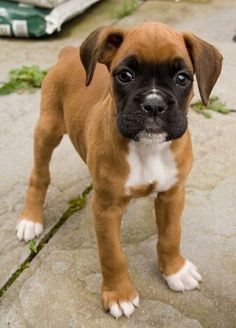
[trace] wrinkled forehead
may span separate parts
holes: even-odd
[[[169,27],[161,24],[153,24],[131,30],[127,35],[114,60],[112,67],[118,66],[129,58],[137,60],[140,63],[152,63],[158,65],[158,64],[162,65],[167,63],[170,64],[175,62],[185,64],[191,72],[193,70],[193,66],[183,39],[182,35]]]

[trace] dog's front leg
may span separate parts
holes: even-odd
[[[126,259],[121,247],[120,240],[120,229],[121,219],[126,206],[127,202],[123,201],[116,205],[112,204],[110,206],[101,203],[95,193],[92,205],[93,209],[97,239],[98,249],[103,280],[102,289],[102,303],[105,310],[110,312],[113,317],[118,318],[123,314],[128,317],[133,313],[135,306],[138,306],[139,301],[137,293],[129,275],[127,268]]]
[[[173,188],[168,191],[159,194],[155,201],[156,219],[158,231],[158,240],[157,247],[159,267],[162,273],[164,278],[167,282],[169,287],[173,290],[178,291],[191,290],[199,287],[199,281],[202,281],[201,276],[198,272],[194,264],[184,259],[180,252],[181,225],[180,222],[184,206],[185,190],[184,184]]]

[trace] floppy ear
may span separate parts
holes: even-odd
[[[198,85],[202,101],[206,106],[211,92],[220,74],[222,66],[222,62],[223,58],[216,48],[210,44],[202,40],[190,32],[182,33],[190,57],[195,71]]]
[[[113,27],[99,27],[90,34],[81,45],[80,50],[80,56],[81,60],[86,72],[86,86],[88,86],[92,80],[96,65],[97,61],[98,62],[105,64],[109,69],[112,58],[114,57],[118,49],[122,43],[125,35],[125,31],[121,29]]]

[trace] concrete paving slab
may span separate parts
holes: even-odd
[[[221,42],[227,41],[231,42],[233,37],[236,33],[235,22],[234,18],[236,13],[236,5],[234,0],[227,0],[223,2],[220,0],[214,0],[202,2],[200,1],[169,1],[171,0],[162,1],[150,0],[152,1],[147,1],[134,12],[131,16],[127,16],[117,24],[128,27],[146,22],[147,21],[159,21],[179,28],[179,30],[189,30],[200,35],[204,38]]]

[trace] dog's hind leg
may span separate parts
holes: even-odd
[[[52,97],[49,102],[43,96],[42,101],[41,113],[35,129],[34,140],[34,166],[30,177],[29,182],[25,205],[16,227],[16,235],[19,240],[29,241],[42,233],[43,229],[43,206],[47,190],[50,180],[49,164],[54,149],[60,142],[65,131],[64,126],[63,116],[58,107],[58,102],[56,101],[56,97]]]

